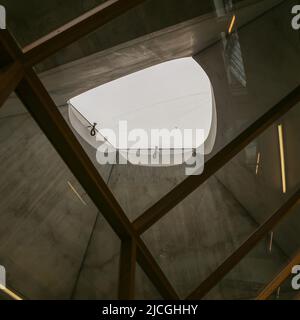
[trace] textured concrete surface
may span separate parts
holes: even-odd
[[[131,10],[93,33],[67,48],[63,50],[63,54],[59,54],[54,56],[41,66],[43,68],[62,64],[111,47],[128,41],[144,35],[210,12],[214,11],[213,1],[207,0],[199,2],[198,0],[175,1],[171,0],[149,0],[144,3]],[[8,16],[8,25],[21,45],[27,44],[43,36],[49,32],[59,27],[70,20],[104,2],[104,0],[47,0],[42,2],[34,0],[27,0],[26,3],[15,0],[3,0],[2,3],[6,8]]]
[[[219,109],[219,117],[224,125],[218,144],[217,149],[233,138],[238,133],[295,88],[300,82],[300,66],[299,62],[300,44],[295,31],[287,26],[289,22],[290,11],[293,1],[288,1],[263,19],[258,19],[255,24],[251,24],[239,33],[240,41],[243,51],[243,57],[247,73],[247,87],[241,95],[236,95],[226,89],[226,76],[215,64],[221,65],[222,61],[216,57],[212,63],[212,50],[202,61],[214,85],[216,97],[221,99],[222,108]],[[235,196],[251,214],[255,220],[261,223],[275,211],[292,193],[299,185],[299,149],[296,145],[299,140],[299,133],[298,126],[300,113],[298,105],[283,118],[258,138],[218,173],[219,179],[233,192]],[[296,208],[288,223],[283,223],[280,227],[281,232],[276,236],[289,255],[293,254],[299,247],[299,222],[296,214],[300,208]],[[287,181],[287,195],[282,194],[279,147],[277,125],[283,123]],[[262,154],[258,174],[256,175],[256,162],[258,153]]]
[[[120,242],[101,215],[97,215],[97,211],[77,182],[30,117],[11,99],[0,112],[0,196],[0,264],[6,265],[9,286],[30,299],[100,299],[115,298],[117,294],[118,265]],[[174,209],[143,235],[144,240],[182,298],[191,291],[252,233],[261,221],[272,213],[284,199],[280,194],[280,176],[278,172],[278,154],[275,131],[271,129],[255,143]],[[218,42],[204,50],[195,57],[207,71],[213,83],[217,100],[219,124],[217,143],[214,152],[218,150],[260,115],[278,101],[299,83],[299,44],[293,31],[288,26],[290,5],[295,1],[286,1],[284,5],[246,25],[238,34],[247,77],[247,88],[242,87],[234,78],[230,83],[224,62],[223,44]],[[199,47],[192,47],[189,36],[193,33],[193,39],[200,39],[203,21],[181,28],[175,27],[147,39],[134,41],[129,44],[77,61],[44,74],[43,79],[59,105],[64,105],[67,97],[71,94],[106,81],[148,65],[174,57],[192,54],[207,42],[198,42]],[[292,226],[283,224],[275,231],[272,253],[268,251],[270,239],[266,237],[207,297],[217,299],[223,298],[251,299],[284,265],[297,245],[298,219],[294,218]],[[104,167],[96,166],[131,220],[135,218],[177,184],[185,178],[182,166],[163,169],[116,165]],[[297,110],[287,124],[288,151],[289,189],[297,185],[297,140]],[[137,298],[160,298],[158,293],[138,267],[136,283]],[[259,176],[255,175],[255,156],[258,149],[263,153]],[[81,141],[88,154],[94,162],[94,150]],[[61,106],[62,113],[67,118],[66,108]],[[212,32],[211,41],[219,31]],[[185,38],[187,42],[174,40]],[[185,49],[181,46],[190,43]]]
[[[91,230],[97,212],[73,176],[31,118],[27,115],[12,118],[1,119],[1,140],[0,145],[1,153],[0,222],[0,260],[7,270],[7,281],[10,287],[15,288],[24,296],[32,299],[37,298],[69,298]],[[69,181],[80,195],[85,204],[76,195],[69,186]]]
[[[176,58],[195,55],[221,39],[221,32],[227,29],[231,19],[231,15],[221,19],[216,17],[215,13],[209,13],[167,28],[102,51],[100,51],[90,56],[65,64],[61,66],[39,74],[41,79],[57,105],[63,105],[71,98],[92,88],[112,80],[155,64]],[[238,26],[242,27],[264,12],[283,0],[268,0],[260,1],[252,0],[242,1],[236,12],[238,19]],[[6,102],[5,107],[0,116],[9,116],[24,112],[24,109],[13,96]],[[63,57],[67,54],[62,50],[59,55]]]

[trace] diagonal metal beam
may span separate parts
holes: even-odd
[[[21,51],[9,32],[5,29],[6,30],[0,30],[0,109],[9,96],[15,89],[18,84],[22,78],[24,74],[24,68],[21,62]]]
[[[189,300],[194,300],[203,298],[218,282],[222,280],[224,276],[236,266],[255,246],[260,241],[285,217],[287,216],[296,205],[300,198],[300,188],[281,206],[282,207],[278,210],[251,235],[243,244],[220,265],[216,270],[203,281],[198,288],[193,291],[187,298]]]
[[[129,239],[122,242],[121,247],[121,251],[119,265],[119,300],[134,300],[135,284],[136,260],[136,244],[133,239]]]
[[[109,0],[87,12],[45,36],[25,47],[23,50],[26,65],[30,67],[42,61],[53,54],[92,32],[134,7],[146,1],[147,0]]]
[[[17,60],[22,60],[22,53],[17,43],[7,29],[3,30],[0,30],[0,66],[1,68],[13,63]]]
[[[274,279],[263,289],[257,297],[256,300],[267,300],[274,291],[283,284],[285,280],[289,278],[291,275],[292,268],[296,265],[300,265],[300,252],[298,252],[292,259]]]
[[[18,62],[13,63],[7,67],[3,68],[0,71],[0,109],[9,96],[15,89],[18,84],[21,80],[23,76],[24,73],[22,64]]]
[[[164,298],[169,299],[179,299],[178,295],[140,237],[136,233],[124,212],[112,194],[94,166],[84,151],[71,130],[61,115],[56,106],[43,85],[35,73],[31,68],[26,67],[24,77],[15,91],[25,106],[49,139],[68,166],[85,189],[98,208],[119,237],[123,240],[133,239],[136,244],[137,256],[137,260],[146,274]],[[0,37],[0,49],[3,49],[4,56],[8,61],[12,61],[16,60],[24,62],[23,56],[14,40],[8,32],[5,32],[4,37]]]
[[[33,70],[27,69],[24,77],[21,81],[16,90],[18,96],[24,105],[46,135],[90,197],[104,216],[121,240],[133,239],[136,243],[139,263],[164,298],[169,299],[178,299],[177,294],[144,243],[136,233],[129,220],[98,172],[84,151],[66,122],[65,121],[51,98]]]
[[[105,213],[108,221],[121,239],[127,238],[130,233],[130,225],[122,209],[114,198],[112,194],[108,189],[105,183],[93,165],[60,113],[55,104],[33,70],[27,70],[24,77],[16,89],[16,93],[24,105],[46,135],[81,184],[88,190],[91,198],[99,208],[102,213]]]
[[[257,120],[236,138],[222,149],[205,164],[203,173],[198,176],[191,176],[186,179],[167,194],[135,220],[133,224],[138,233],[142,234],[161,218],[177,205],[201,185],[248,145],[252,141],[257,137],[277,120],[285,114],[300,101],[300,86],[295,89],[276,105]]]

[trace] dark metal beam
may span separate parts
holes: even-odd
[[[26,108],[35,120],[81,184],[88,192],[90,197],[95,203],[99,209],[105,216],[112,227],[121,239],[127,238],[130,233],[130,224],[122,209],[115,199],[91,161],[74,135],[67,123],[63,118],[55,104],[42,84],[38,77],[33,70],[27,70],[25,75],[15,91]]]
[[[66,122],[65,121],[51,98],[33,70],[28,69],[16,90],[18,96],[24,105],[46,135],[68,166],[78,180],[119,237],[123,240],[134,239],[137,245],[138,261],[146,273],[151,272],[150,278],[164,298],[169,299],[178,299],[177,294],[143,242],[134,230],[129,220],[98,172],[84,151]]]
[[[20,61],[21,57],[21,51],[15,41],[7,30],[0,30],[0,109],[9,96],[15,89],[17,85],[23,77],[24,71],[23,65]]]
[[[30,44],[23,49],[23,54],[24,52],[26,66],[32,66],[42,61],[53,54],[92,32],[134,7],[145,1],[146,0],[109,0],[98,6],[50,33],[38,40]]]
[[[141,241],[137,244],[138,246],[137,257],[137,261],[149,279],[156,288],[160,288],[159,292],[163,298],[169,296],[170,298],[170,293],[172,293],[172,300],[178,300],[179,298],[173,287],[169,281],[166,281],[166,277],[159,266],[157,262],[151,254],[146,255],[142,253],[147,250],[147,248],[143,241]],[[164,284],[163,286],[160,284]]]
[[[285,202],[279,210],[278,210],[251,235],[243,244],[220,265],[216,270],[203,281],[198,288],[191,293],[187,298],[189,300],[194,300],[203,298],[218,282],[222,280],[225,275],[230,271],[254,248],[256,244],[264,238],[282,219],[288,215],[298,202],[300,198],[300,189],[299,189]]]
[[[241,151],[244,147],[265,130],[275,121],[291,109],[300,99],[300,86],[247,129],[207,162],[202,175],[189,177],[165,196],[136,220],[133,227],[120,206],[97,171],[57,109],[51,98],[31,67],[70,44],[100,27],[145,0],[109,0],[104,3],[26,47],[21,52],[7,31],[0,32],[0,67],[20,64],[25,68],[25,74],[17,87],[16,92],[21,100],[78,180],[122,241],[122,247],[120,271],[120,297],[132,297],[134,284],[134,261],[136,260],[164,298],[171,299],[178,299],[177,294],[144,243],[139,236],[198,187],[225,164]],[[268,220],[236,251],[209,277],[187,298],[198,298],[203,296],[254,247],[257,242],[280,221],[295,204],[299,198],[300,190],[291,199]],[[11,88],[5,89],[3,85],[3,99]],[[125,289],[121,287],[121,283],[130,285]],[[129,264],[124,263],[126,259],[131,259]]]
[[[148,229],[155,223],[183,200],[220,169],[229,161],[247,146],[252,141],[257,137],[277,120],[285,114],[300,101],[300,86],[299,86],[289,94],[276,105],[257,120],[236,138],[222,149],[218,153],[205,163],[203,174],[196,176],[190,176],[163,197],[155,204],[134,221],[134,227],[140,235]]]
[[[9,65],[13,63],[17,60],[21,61],[22,59],[22,52],[14,38],[11,35],[7,29],[3,30],[0,30],[0,68],[2,68]]]
[[[23,76],[23,66],[19,62],[15,62],[13,63],[7,67],[1,69],[0,72],[0,109],[4,103],[12,92],[13,92]]]
[[[267,300],[274,291],[283,284],[285,280],[289,278],[291,275],[292,268],[296,265],[300,265],[300,252],[298,252],[292,259],[272,281],[263,289],[257,297],[256,300]]]
[[[135,284],[136,260],[136,245],[134,239],[129,239],[122,242],[121,247],[121,251],[119,265],[120,266],[119,271],[119,300],[134,300]]]

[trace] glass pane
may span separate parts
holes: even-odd
[[[93,49],[97,51],[101,49],[105,49],[111,46],[131,40],[140,36],[160,30],[167,27],[175,25],[196,17],[216,12],[220,18],[225,12],[224,7],[231,11],[234,8],[238,9],[245,6],[241,0],[230,0],[224,1],[225,5],[220,1],[208,1],[201,3],[196,0],[187,0],[183,2],[175,2],[171,0],[150,0],[136,9],[134,9],[123,17],[117,18],[115,22],[109,24],[99,32],[89,38],[85,43],[87,52],[92,53]],[[106,0],[68,0],[64,1],[54,0],[41,2],[34,0],[28,0],[26,4],[16,1],[3,0],[1,5],[5,6],[8,16],[8,26],[22,46],[32,42],[65,24],[97,6],[106,2]],[[260,8],[266,9],[271,5],[268,3],[260,5]],[[102,41],[101,44],[95,44],[100,37]],[[116,30],[119,31],[111,37],[112,32]],[[278,3],[275,1],[269,1],[272,5]],[[253,4],[248,2],[247,7]],[[122,25],[126,20],[126,26]]]
[[[187,1],[173,6],[171,11],[167,1],[148,1],[148,5],[134,10],[61,51],[36,66],[39,76],[70,126],[67,103],[69,99],[92,88],[155,64],[180,57],[191,56],[202,66],[211,80],[216,98],[218,125],[216,144],[208,159],[299,84],[299,41],[290,25],[290,9],[293,1],[273,1],[250,1],[246,4],[236,3],[235,9],[231,8],[230,1],[224,6],[201,5],[199,11],[190,9],[199,6],[200,1]],[[297,186],[299,179],[297,150],[299,113],[296,108],[248,146],[220,171],[144,234],[143,238],[181,297],[185,297],[203,280],[288,198]],[[16,181],[22,180],[24,189],[18,191],[24,198],[21,204],[14,203],[3,209],[9,211],[11,206],[16,215],[33,201],[34,205],[41,201],[46,212],[46,203],[36,193],[48,188],[47,182],[52,180],[53,197],[63,204],[59,196],[64,194],[64,185],[60,185],[53,177],[69,181],[67,189],[83,207],[89,201],[74,178],[59,160],[49,161],[51,149],[43,151],[48,142],[39,142],[41,134],[32,129],[32,120],[12,96],[3,110],[3,140],[4,158],[2,171],[6,173],[12,181],[4,192],[9,194]],[[87,229],[78,259],[67,291],[64,287],[50,289],[52,282],[39,284],[41,276],[37,273],[38,283],[32,297],[116,298],[116,281],[119,244],[110,229],[95,221],[97,209],[93,208],[93,214],[86,214],[83,219],[91,218],[85,225],[80,219],[76,231],[81,230],[81,222]],[[78,139],[122,206],[131,221],[135,219],[165,194],[186,178],[183,166],[161,168],[115,165],[101,166],[96,160],[96,151],[74,131]],[[214,297],[252,298],[287,261],[274,248],[274,254],[262,262],[268,266],[266,276],[263,272],[258,284],[252,279],[250,292],[247,288],[242,292],[236,289],[235,282],[247,287],[244,279],[228,280],[224,294],[219,291]],[[35,150],[26,157],[33,160],[28,165],[19,164],[19,176],[13,179],[15,172],[6,169],[21,158],[14,153],[16,144],[13,140],[8,153],[6,143],[15,133],[22,142],[18,145],[21,150],[31,150],[31,144],[41,151],[42,163],[34,162]],[[283,193],[282,162],[278,124],[283,127],[286,183],[286,193]],[[137,296],[143,298],[157,295],[142,282],[142,276],[138,275]],[[100,2],[90,1],[86,6],[74,4],[74,11],[63,17],[66,21]],[[265,252],[269,239],[265,238],[250,258],[257,264]],[[17,280],[9,276],[10,285],[25,295],[31,295],[31,280],[19,289]],[[23,136],[23,127],[30,131],[30,143]],[[27,43],[29,39],[22,35],[17,37],[20,43]],[[108,238],[107,248],[101,253],[104,237]],[[56,14],[57,8],[46,8],[50,15]],[[98,273],[99,265],[105,279],[103,284]],[[35,26],[36,32],[46,33],[44,29]],[[17,199],[19,194],[12,193],[10,201]],[[109,270],[113,270],[113,278],[108,278]],[[62,219],[58,213],[53,213],[57,220]],[[68,212],[73,210],[72,205],[67,204]],[[59,173],[61,165],[67,173]],[[100,239],[88,245],[90,239]],[[33,169],[42,168],[32,175]],[[9,259],[4,251],[5,263]],[[59,18],[53,22],[60,25]],[[37,250],[30,255],[39,255]],[[68,244],[76,241],[67,239]],[[31,34],[33,40],[38,34]],[[38,184],[45,180],[45,186]],[[42,219],[38,214],[36,220]],[[83,254],[86,261],[82,262]]]
[[[78,276],[76,288],[73,293],[73,299],[86,300],[109,300],[118,298],[119,261],[120,251],[120,240],[113,231],[100,213],[94,225],[93,231],[91,235],[90,242],[86,250],[84,260],[81,266],[81,270]]]
[[[195,287],[195,283],[200,283],[213,271],[251,235],[254,230],[280,208],[298,188],[300,176],[296,165],[299,157],[292,148],[293,142],[298,141],[298,133],[293,123],[299,121],[299,111],[295,105],[295,109],[278,122],[283,124],[284,134],[282,141],[284,149],[284,170],[287,174],[285,180],[286,190],[283,194],[282,164],[279,150],[280,141],[278,131],[278,125],[271,127],[242,151],[204,184],[184,200],[148,230],[144,233],[143,238],[160,265],[182,297],[187,296]],[[241,271],[236,271],[233,277],[238,278],[233,281],[228,279],[229,283],[226,287],[224,279],[222,290],[209,296],[216,298],[233,298],[237,299],[254,298],[250,295],[256,293],[288,262],[286,255],[282,255],[281,250],[274,248],[272,255],[268,255],[267,251],[269,236],[257,246],[250,255],[241,262]],[[272,237],[280,242],[289,253],[288,258],[300,245],[296,238],[299,230],[297,221],[298,217],[294,214],[289,219],[288,226],[283,230],[284,222],[280,227],[282,232],[272,232]],[[239,277],[246,277],[247,265],[253,266],[256,262],[253,272],[258,272],[261,278],[256,284],[249,274],[249,278],[244,284],[246,292],[235,295],[234,283],[241,281]],[[248,280],[253,288],[246,288]],[[261,257],[266,254],[265,260]]]
[[[296,33],[290,26],[290,11],[293,1],[286,1],[249,22],[241,26],[242,15],[236,14],[235,24],[238,28],[237,32],[210,47],[196,56],[197,61],[202,65],[210,78],[213,86],[216,99],[218,118],[218,131],[217,140],[214,150],[216,152],[223,147],[264,113],[294,89],[299,83],[299,77],[300,65],[297,61],[300,52],[300,48]],[[276,28],[276,38],[274,32]]]
[[[69,0],[61,1],[57,0],[45,1],[28,0],[26,3],[19,1],[4,0],[0,3],[6,8],[7,16],[7,21],[8,27],[22,47],[32,42],[54,30],[60,27],[71,20],[76,18],[80,15],[89,10],[106,1],[107,0],[87,0],[83,1],[75,0]]]
[[[268,299],[269,300],[299,300],[299,292],[295,292],[295,290],[291,288],[292,276],[290,276],[272,293]]]
[[[52,67],[111,47],[120,44],[174,25],[202,15],[213,13],[215,9],[213,3],[209,1],[200,4],[198,0],[190,0],[183,2],[176,2],[169,0],[151,0],[131,10],[109,23],[99,30],[90,35],[65,51],[65,56],[56,56],[55,61],[48,61],[47,67]],[[16,1],[9,1],[7,0],[2,2],[6,9],[8,17],[8,26],[22,47],[60,27],[71,20],[105,2],[105,0],[85,0],[84,2],[79,0],[65,1],[54,0],[41,2],[34,0],[28,0],[26,4]]]
[[[204,280],[226,257],[239,247],[242,243],[255,229],[257,225],[247,211],[236,199],[229,190],[225,188],[217,178],[213,177],[180,204],[172,210],[158,222],[147,231],[142,237],[143,238],[163,270],[179,294],[182,299],[190,294],[197,284]]]
[[[135,299],[138,300],[162,300],[162,297],[146,275],[137,263],[136,275],[135,294]]]
[[[208,293],[205,299],[255,299],[263,290],[290,262],[296,253],[299,252],[299,240],[293,235],[300,228],[299,219],[300,208],[298,204],[282,222],[249,253],[243,259],[239,264],[232,269],[217,286]],[[278,288],[275,288],[269,299],[292,299],[297,295],[297,291],[292,288],[292,272],[290,275]],[[294,251],[295,246],[297,251]]]
[[[275,37],[271,25],[284,25],[290,13],[289,5],[283,4],[277,7],[278,1],[260,3],[253,1],[248,4],[236,3],[235,10],[229,10],[225,16],[208,15],[206,20],[201,16],[156,32],[148,36],[140,36],[133,40],[106,50],[98,48],[96,53],[74,61],[39,74],[48,91],[58,106],[65,106],[69,99],[90,89],[126,75],[164,61],[181,57],[193,55],[196,61],[204,68],[212,83],[216,100],[218,125],[216,142],[212,152],[207,156],[207,160],[218,151],[267,110],[293,89],[298,83],[298,45],[292,30],[285,28],[279,29]],[[184,167],[157,168],[116,165],[112,172],[110,188],[132,221],[185,178]],[[239,27],[238,33],[232,31],[232,37],[223,39],[232,20],[232,11],[236,16],[234,28]],[[252,144],[252,150],[247,157],[252,157],[249,161],[256,163],[252,153],[259,147]],[[64,49],[57,54],[63,60],[67,55]],[[91,150],[91,159],[96,163],[96,150]],[[46,62],[42,62],[38,70],[47,69]],[[129,18],[124,15],[123,21],[126,26]],[[279,68],[277,67],[279,59],[283,65]],[[156,11],[162,13],[163,7]],[[226,185],[225,177],[221,182]],[[69,48],[70,53],[76,49]],[[49,60],[56,61],[53,56]]]
[[[120,242],[109,228],[86,193],[31,117],[16,98],[12,98],[0,110],[0,153],[1,157],[0,172],[1,181],[0,194],[0,264],[6,268],[7,281],[7,287],[26,299],[46,299],[97,298],[112,298],[116,297],[118,273],[118,259]],[[103,178],[107,180],[111,169],[102,167]],[[12,114],[6,109],[12,106],[16,113]],[[93,276],[97,274],[97,283]],[[96,225],[96,218],[99,214],[99,218]]]

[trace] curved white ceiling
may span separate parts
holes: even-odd
[[[193,139],[192,148],[199,148],[208,139],[210,145],[208,149],[211,149],[215,139],[216,122],[215,105],[212,87],[209,78],[199,64],[193,58],[189,57],[168,61],[142,70],[110,82],[88,91],[70,100],[70,119],[73,126],[83,138],[96,147],[100,145],[90,135],[89,124],[97,123],[96,129],[101,135],[104,129],[112,129],[118,136],[119,132],[119,120],[128,122],[128,131],[134,129],[143,129],[150,135],[151,129],[177,129],[181,131],[185,129],[204,129],[204,136],[200,139]],[[115,149],[125,149],[120,141],[108,141]],[[153,149],[157,147],[153,145],[141,145],[139,149]],[[158,148],[165,149],[173,147],[166,141]],[[133,142],[129,141],[126,147],[130,148]],[[177,145],[176,148],[185,148],[185,145]]]

